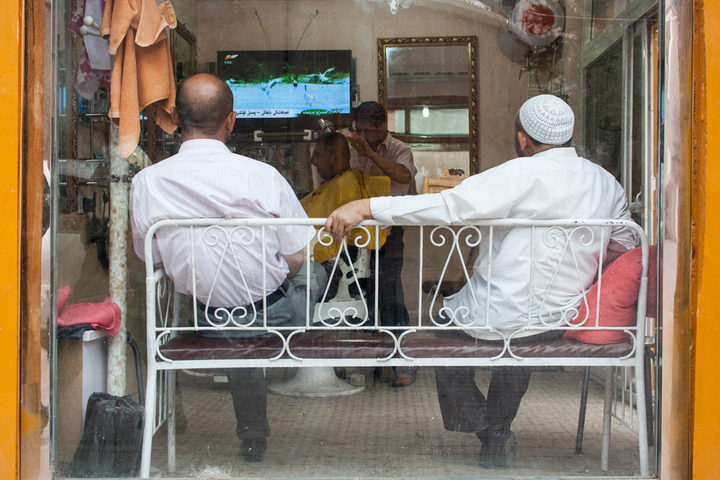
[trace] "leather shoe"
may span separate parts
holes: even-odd
[[[417,368],[412,368],[407,369],[405,368],[401,371],[394,370],[393,375],[393,379],[391,383],[393,387],[404,387],[412,385],[415,382],[417,374]]]
[[[517,453],[517,443],[514,433],[508,430],[503,430],[499,431],[486,431],[475,433],[483,442],[480,454],[480,466],[488,469],[503,468],[511,466],[515,463]]]
[[[247,462],[258,462],[262,461],[264,453],[267,448],[267,443],[266,438],[262,437],[263,438],[248,438],[242,439],[241,446],[241,454]]]

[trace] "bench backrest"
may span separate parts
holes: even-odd
[[[147,328],[149,361],[171,361],[161,350],[171,339],[191,334],[214,335],[228,333],[255,338],[224,347],[251,350],[270,344],[267,357],[246,352],[238,357],[229,354],[222,358],[259,358],[297,360],[322,353],[309,353],[304,335],[312,334],[334,345],[379,345],[372,335],[380,332],[384,340],[380,350],[369,353],[367,358],[398,358],[402,361],[417,360],[419,351],[429,351],[420,364],[433,364],[433,345],[452,345],[454,341],[490,349],[484,354],[469,352],[457,355],[467,359],[476,356],[510,362],[526,357],[528,347],[519,340],[528,335],[569,330],[586,334],[584,342],[599,332],[617,334],[614,338],[628,348],[611,348],[603,353],[595,347],[575,348],[574,357],[613,356],[627,360],[642,354],[636,346],[644,341],[645,313],[649,249],[643,230],[631,221],[596,219],[478,221],[461,225],[416,225],[407,227],[403,277],[410,291],[406,293],[406,303],[411,315],[410,327],[384,328],[380,319],[378,271],[384,270],[379,255],[357,255],[353,249],[377,250],[378,230],[386,226],[368,221],[359,227],[368,235],[356,235],[351,246],[343,242],[327,267],[331,273],[341,272],[342,283],[333,299],[330,289],[323,291],[317,304],[310,300],[310,290],[306,290],[304,314],[298,325],[269,324],[262,300],[235,305],[223,284],[231,277],[247,297],[257,300],[257,291],[271,292],[262,274],[260,282],[249,282],[243,266],[265,256],[266,240],[274,229],[289,225],[305,225],[318,227],[313,241],[328,245],[336,241],[321,228],[324,219],[187,219],[160,221],[150,228],[145,243],[147,294]],[[635,256],[634,280],[617,286],[604,281],[603,264],[611,228],[632,229],[641,241]],[[187,238],[187,259],[157,258],[157,247],[170,236]],[[625,292],[631,290],[624,300],[632,318],[618,322],[618,311],[606,308],[616,291]],[[556,349],[533,354],[544,359],[534,363],[553,364],[552,358],[569,356],[567,352]],[[169,279],[164,270],[152,267],[159,263],[180,262],[183,268],[170,268],[175,278]],[[448,284],[466,285],[459,294],[445,297]],[[525,247],[508,257],[510,243]],[[438,358],[449,357],[448,349],[435,349]],[[327,354],[331,359],[349,358],[335,351]],[[312,246],[305,249],[306,262],[311,262]],[[260,261],[259,272],[265,272],[266,266]],[[201,305],[214,305],[212,310],[203,309]],[[565,348],[570,340],[557,343]],[[183,295],[171,295],[176,290]]]

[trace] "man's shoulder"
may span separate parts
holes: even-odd
[[[390,187],[391,181],[390,177],[383,175],[369,175],[363,171],[359,169],[352,169],[344,173],[345,181],[357,183],[361,185],[366,185],[369,183],[380,185],[388,185],[388,193]]]
[[[510,171],[515,170],[524,170],[528,169],[533,170],[544,170],[548,168],[582,168],[594,170],[599,167],[601,169],[598,165],[579,155],[573,147],[562,147],[560,148],[552,148],[538,153],[532,156],[526,156],[516,157],[506,161],[493,168],[497,169]]]
[[[209,152],[205,155],[202,151],[195,151],[190,154],[180,152],[157,163],[145,168],[136,174],[134,178],[148,178],[172,176],[177,174],[188,175],[188,168],[199,167],[203,171],[210,173],[221,172],[225,175],[233,175],[239,172],[250,175],[257,174],[267,175],[271,177],[280,176],[278,171],[273,166],[246,156],[228,151],[223,153]]]
[[[411,150],[411,148],[404,142],[388,133],[387,140],[387,144],[388,148],[392,148],[398,150]]]
[[[323,193],[330,191],[334,193],[345,189],[349,186],[354,185],[359,183],[358,178],[364,177],[365,175],[360,169],[350,169],[343,172],[324,182],[303,198],[300,203],[306,202],[319,197]]]
[[[469,177],[470,178],[483,178],[497,175],[501,175],[526,174],[532,167],[537,165],[537,162],[531,157],[516,157],[505,161],[493,167],[489,168]]]

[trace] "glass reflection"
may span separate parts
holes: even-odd
[[[190,35],[175,35],[176,75],[178,81],[197,71],[214,71],[218,50],[352,50],[353,64],[351,83],[353,104],[382,98],[388,108],[388,129],[410,146],[419,172],[414,181],[419,192],[442,192],[476,171],[484,171],[514,157],[513,124],[518,107],[530,95],[549,92],[564,97],[577,113],[575,144],[587,157],[610,171],[640,203],[636,219],[649,231],[654,230],[654,162],[655,129],[657,93],[652,69],[659,64],[656,17],[651,2],[627,0],[609,2],[572,0],[563,2],[568,18],[563,35],[553,44],[537,48],[521,43],[520,64],[497,44],[499,26],[480,8],[471,8],[465,1],[417,1],[393,17],[383,2],[285,0],[270,2],[231,0],[177,0],[174,7]],[[166,464],[167,426],[162,426],[155,437],[151,474],[161,477],[213,475],[258,478],[425,477],[446,478],[557,476],[631,476],[638,473],[637,433],[613,424],[609,472],[603,472],[599,466],[604,370],[548,367],[534,373],[513,427],[518,443],[518,464],[501,470],[479,467],[481,442],[475,435],[445,431],[438,408],[435,369],[422,367],[413,386],[392,389],[389,368],[337,368],[344,381],[365,388],[355,395],[332,397],[268,396],[268,417],[273,428],[262,464],[247,464],[240,454],[224,371],[182,371],[177,374],[176,427],[177,456],[174,473]],[[58,0],[62,16],[56,20],[57,79],[53,178],[57,183],[57,242],[52,262],[57,275],[54,288],[71,286],[70,304],[102,302],[107,294],[108,277],[102,252],[109,203],[105,200],[111,183],[104,165],[109,146],[108,91],[102,90],[91,100],[81,101],[74,91],[81,39],[69,36],[65,25],[82,1]],[[318,138],[330,129],[352,136],[349,115],[302,117],[297,124],[248,123],[233,130],[227,143],[231,150],[272,166],[287,180],[298,198],[307,195],[322,184],[311,162]],[[82,430],[87,389],[103,390],[105,336],[92,334],[86,338],[55,338],[55,468],[61,474],[72,461]],[[429,298],[422,284],[442,275],[445,258],[420,253],[421,235],[417,228],[405,231],[404,266],[400,275],[412,324],[427,320],[419,306]],[[141,377],[145,367],[145,266],[129,251],[128,315],[123,320],[141,345]],[[477,38],[476,60],[471,58],[467,45],[386,45],[384,70],[378,71],[378,37],[400,39],[470,34]],[[181,136],[166,136],[145,121],[141,144],[155,163],[177,152]],[[587,372],[589,388],[583,454],[574,454],[582,387]],[[450,258],[445,274],[458,284],[463,277],[463,263],[478,253],[463,245],[461,258]],[[296,369],[267,368],[266,381],[279,383],[296,376]],[[470,377],[484,393],[489,389],[491,370],[480,368]],[[626,8],[643,4],[634,10],[652,13],[649,18],[616,19]],[[127,370],[129,395],[138,398],[132,359]],[[509,14],[511,2],[487,2],[499,16]],[[620,373],[616,380],[618,396],[629,393],[629,380]],[[604,38],[631,20],[633,34]],[[186,322],[192,312],[183,300],[180,321]],[[418,279],[417,268],[422,260],[427,276]],[[138,170],[152,162],[145,158],[136,162]],[[87,365],[95,366],[95,373],[86,377]],[[645,34],[637,25],[653,24]],[[636,407],[620,402],[630,412]],[[647,368],[657,372],[657,362]]]

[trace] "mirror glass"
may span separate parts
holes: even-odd
[[[379,95],[388,112],[388,127],[394,135],[412,146],[417,167],[429,178],[447,173],[465,175],[477,172],[477,104],[475,82],[475,37],[436,37],[421,38],[379,39],[379,46]]]
[[[175,69],[176,81],[179,82],[185,78],[197,73],[197,64],[196,41],[195,37],[183,24],[178,23],[173,36],[173,47],[175,63]]]

